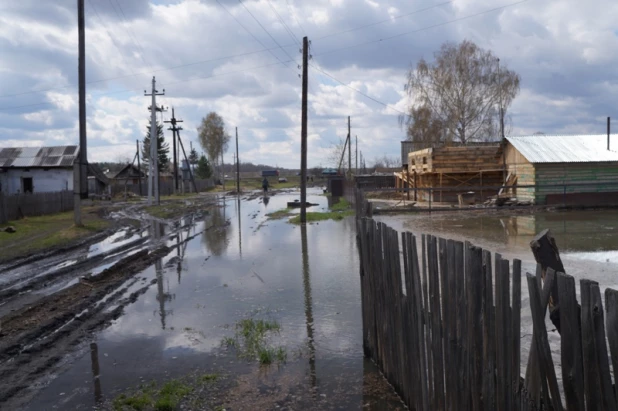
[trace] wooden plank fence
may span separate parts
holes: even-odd
[[[548,269],[543,281],[538,268],[536,275],[525,275],[534,330],[525,377],[521,376],[521,282],[523,277],[519,260],[509,261],[469,243],[444,239],[431,235],[417,236],[409,232],[399,233],[385,224],[371,219],[371,208],[359,190],[355,195],[360,266],[364,354],[375,362],[410,410],[564,410],[617,410],[617,402],[612,373],[618,366],[618,290],[605,290],[606,316],[598,283],[584,279],[580,281],[581,298],[578,304],[574,277]],[[553,364],[545,321],[551,288],[555,280],[561,302],[560,319],[561,329],[560,364]],[[563,373],[559,382],[556,368]]]
[[[111,185],[111,196],[115,197],[120,194],[127,192],[137,195],[140,195],[140,184],[126,184],[120,183]],[[161,181],[159,189],[161,196],[168,196],[174,193],[173,181]],[[195,182],[199,192],[205,191],[210,188],[214,187],[214,179],[196,179]],[[147,179],[141,183],[141,196],[147,196],[148,190],[148,186]],[[193,186],[190,182],[185,184],[186,192],[194,192]],[[230,190],[235,189],[235,182],[229,182]],[[180,183],[179,188],[180,190]]]
[[[0,223],[5,223],[9,221],[16,220],[24,217],[50,214],[74,210],[73,209],[74,200],[72,191],[62,191],[58,192],[54,192],[34,193],[7,195],[0,193]]]

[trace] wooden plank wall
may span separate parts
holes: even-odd
[[[534,166],[517,150],[512,145],[508,144],[505,152],[506,160],[506,173],[517,176],[516,184],[521,185],[535,185],[536,178]],[[519,201],[535,201],[535,188],[516,188],[513,193]]]
[[[25,217],[45,215],[73,210],[74,199],[72,191],[55,192],[7,195],[0,193],[0,223],[4,223]]]
[[[437,172],[448,173],[466,171],[494,170],[503,168],[502,149],[499,145],[469,145],[452,147],[447,146],[431,148],[408,153],[408,166],[411,172],[415,169],[418,173],[429,172]]]
[[[536,204],[545,204],[547,194],[596,193],[618,192],[618,166],[614,163],[562,163],[558,164],[546,163],[535,164],[535,181],[542,186],[537,188],[535,200]],[[593,184],[589,186],[578,186],[562,187],[559,185],[564,184],[578,184],[582,183]],[[542,187],[545,185],[554,185],[554,187]]]
[[[375,362],[410,410],[494,410],[503,411],[552,409],[556,411],[567,410],[617,410],[613,372],[618,365],[618,290],[605,290],[605,311],[598,282],[580,280],[581,297],[578,303],[573,276],[548,270],[543,284],[540,276],[526,275],[528,298],[522,308],[521,283],[523,278],[520,260],[509,261],[471,244],[425,235],[418,236],[409,232],[399,233],[385,224],[372,220],[362,193],[357,194],[357,236],[359,250],[364,354]],[[559,363],[553,363],[545,320],[552,282],[557,281],[561,304],[560,317],[562,334]],[[534,328],[526,377],[520,376],[521,356],[521,308],[531,311]],[[529,389],[535,387],[541,395],[535,396]],[[531,387],[525,377],[535,381]]]

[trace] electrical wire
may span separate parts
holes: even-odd
[[[313,40],[320,40],[331,37],[366,28],[370,27],[401,18],[409,16],[427,11],[447,5],[455,2],[455,0],[450,0],[445,2],[434,5],[421,9],[416,10],[411,12],[395,16],[382,20],[353,28],[337,32],[332,33],[321,37],[316,38]]]
[[[167,85],[174,85],[198,80],[202,80],[227,75],[243,73],[247,71],[253,71],[258,69],[270,67],[278,65],[282,63],[276,62],[252,67],[239,70],[192,78],[169,83]],[[0,107],[0,111],[7,111],[16,109],[40,106],[45,105],[51,105],[55,102],[41,102],[43,103],[38,103],[8,107]],[[117,91],[96,94],[96,97],[100,97],[105,96],[143,91],[143,88],[128,89]],[[284,63],[291,63],[294,61],[290,60],[288,61],[284,61]]]
[[[298,19],[293,12],[294,10],[292,6],[290,5],[289,0],[286,0],[287,5],[291,12],[290,14],[291,14],[294,19],[301,29],[305,36],[307,35],[307,34],[302,25]]]
[[[294,60],[289,54],[270,33],[260,22],[254,15],[246,6],[243,2],[242,0],[238,0],[239,2],[252,17],[273,41],[291,60]]]
[[[401,114],[407,114],[399,110],[388,104],[376,99],[357,89],[351,86],[336,78],[322,69],[313,64],[309,64],[312,68],[320,72],[330,78],[336,81],[342,85],[350,89],[371,100],[388,108]]]
[[[137,37],[128,25],[128,19],[125,14],[119,1],[118,0],[114,0],[118,7],[123,17],[121,18],[116,9],[116,8],[112,2],[112,0],[108,0],[114,11],[119,19],[123,21],[127,25],[124,27],[127,32],[136,45],[140,52],[139,56],[146,66],[147,65],[154,72],[154,67],[145,60],[144,55],[145,54],[144,49],[141,44],[138,40]]]
[[[410,31],[405,32],[390,36],[357,44],[340,48],[327,51],[316,55],[317,56],[329,54],[370,44],[383,42],[389,40],[411,34],[435,28],[462,21],[500,10],[517,5],[530,1],[531,0],[520,0],[520,1],[508,4],[487,10],[452,20]]]
[[[281,22],[284,28],[290,36],[291,37],[293,41],[300,45],[300,41],[299,40],[293,32],[285,22],[284,20],[278,12],[270,0],[267,0],[268,4],[275,14],[280,22]]]
[[[266,49],[267,47],[245,26],[218,0],[215,1],[235,20],[247,33],[248,33],[253,37],[255,41],[259,43],[260,45]],[[272,50],[268,50],[270,54],[274,57],[282,64],[287,67],[290,67],[283,63],[283,62]]]

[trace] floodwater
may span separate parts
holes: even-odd
[[[153,280],[157,281],[136,301],[125,308],[124,313],[107,328],[99,332],[76,353],[68,357],[61,373],[49,376],[39,383],[40,392],[30,404],[29,409],[90,409],[99,402],[112,399],[124,390],[136,387],[142,382],[180,377],[196,370],[227,373],[253,373],[258,369],[284,391],[301,395],[311,393],[303,407],[314,409],[319,401],[334,409],[361,409],[371,394],[366,388],[367,380],[376,378],[376,368],[363,357],[358,255],[353,217],[338,222],[327,221],[302,227],[289,224],[285,220],[268,221],[265,214],[285,208],[287,202],[298,198],[299,192],[287,192],[268,197],[239,200],[235,197],[219,198],[219,206],[210,208],[202,220],[182,219],[177,235],[166,236],[165,224],[154,224],[149,236],[160,237],[169,245],[181,245],[136,277],[144,279],[127,291],[127,295]],[[281,326],[280,334],[273,337],[272,344],[285,346],[288,356],[287,363],[264,368],[237,358],[234,351],[222,348],[222,338],[233,336],[235,322],[249,317],[276,320]],[[318,204],[315,209],[326,209],[328,198],[310,189],[307,201]],[[118,237],[90,252],[101,252]],[[100,378],[93,380],[94,363],[100,371]],[[96,343],[97,351],[90,352],[91,342]],[[380,404],[377,409],[388,409],[390,404]]]
[[[410,231],[417,235],[430,234],[445,238],[471,242],[475,245],[495,253],[500,253],[503,257],[511,261],[516,258],[522,260],[522,274],[535,272],[536,264],[529,245],[534,236],[545,229],[550,229],[554,236],[566,271],[575,278],[577,295],[579,300],[579,280],[586,278],[598,282],[602,293],[608,288],[618,289],[618,210],[602,210],[538,211],[492,211],[419,213],[389,216],[383,215],[377,216],[376,220],[381,221],[399,231]],[[522,319],[521,323],[522,359],[522,375],[524,374],[532,333],[532,323],[528,293],[527,282],[524,277],[522,281]],[[554,362],[559,380],[563,377],[560,368],[560,337],[547,315],[546,324]]]

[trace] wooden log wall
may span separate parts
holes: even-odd
[[[548,270],[542,283],[539,269],[537,275],[522,276],[520,260],[509,261],[471,244],[425,235],[418,236],[409,232],[399,233],[386,225],[368,217],[366,202],[361,193],[357,195],[357,226],[360,266],[364,354],[375,362],[410,410],[542,410],[617,410],[617,403],[612,372],[618,365],[618,290],[605,290],[605,312],[598,282],[585,280],[580,281],[581,297],[577,302],[574,277]],[[561,329],[560,364],[555,364],[552,358],[546,325],[547,307],[554,280],[557,284],[561,305]],[[521,279],[526,280],[534,331],[526,375],[521,376]]]

